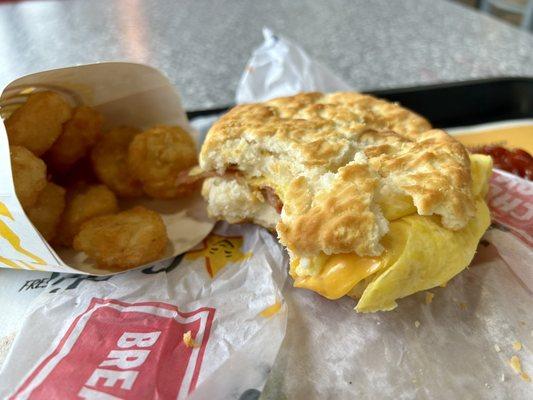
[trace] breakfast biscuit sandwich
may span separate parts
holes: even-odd
[[[475,253],[479,240],[490,224],[489,212],[485,200],[492,165],[489,157],[469,154],[461,144],[442,130],[433,129],[424,118],[398,105],[366,95],[351,93],[305,93],[256,104],[239,105],[228,112],[209,131],[200,154],[200,165],[206,177],[202,190],[212,216],[232,223],[253,222],[276,232],[281,243],[287,248],[290,258],[290,271],[295,286],[310,289],[332,300],[347,295],[358,299],[356,311],[369,312],[396,308],[396,300],[416,292],[444,284],[469,265]]]

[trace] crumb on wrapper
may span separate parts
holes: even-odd
[[[511,367],[521,378],[523,380],[527,382],[531,382],[531,379],[528,374],[523,371],[522,368],[520,359],[518,356],[514,355],[515,356],[512,356],[508,363]]]
[[[192,337],[192,333],[190,330],[183,334],[183,341],[186,346],[190,348],[196,348],[200,346]]]

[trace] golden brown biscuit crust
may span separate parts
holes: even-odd
[[[285,206],[277,227],[280,241],[292,251],[304,256],[312,256],[322,252],[327,254],[353,252],[362,256],[377,255],[381,252],[380,238],[386,233],[388,223],[382,215],[377,199],[393,202],[398,198],[412,197],[418,213],[424,215],[436,214],[441,216],[443,225],[450,229],[462,229],[474,212],[469,159],[464,147],[443,131],[433,130],[424,118],[398,105],[366,95],[351,93],[307,93],[276,99],[263,103],[237,106],[220,119],[210,130],[200,153],[200,165],[204,170],[222,173],[227,169],[239,169],[250,182],[259,180],[260,184],[273,187]]]
[[[328,190],[321,191],[313,197],[309,195],[308,182],[304,177],[296,178],[290,185],[286,195],[289,201],[285,210],[285,222],[282,218],[276,228],[281,242],[291,249],[297,249],[299,254],[315,254],[321,251],[328,253],[345,253],[354,251],[359,254],[372,255],[377,255],[382,251],[382,247],[373,240],[367,240],[374,238],[378,240],[386,231],[386,226],[377,222],[382,216],[376,213],[372,208],[374,193],[379,182],[378,176],[374,173],[364,164],[351,163],[339,169],[337,178]]]

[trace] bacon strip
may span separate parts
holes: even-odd
[[[261,186],[261,192],[265,198],[267,203],[271,205],[278,213],[280,215],[283,207],[283,203],[282,202],[275,192],[273,188],[267,186],[263,186],[262,188]]]
[[[181,171],[178,175],[175,182],[177,186],[187,185],[191,185],[200,181],[207,178],[217,176],[217,173],[213,171],[200,171],[199,173],[195,173],[194,169],[199,168],[196,166],[191,167],[191,168]]]

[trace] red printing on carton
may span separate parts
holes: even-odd
[[[180,312],[174,305],[156,302],[127,303],[115,300],[94,298],[86,311],[76,318],[56,348],[35,369],[11,398],[16,399],[67,399],[74,398],[111,400],[115,399],[184,398],[195,389],[212,323],[215,309],[206,307],[187,313]],[[183,341],[183,334],[190,331],[198,347],[187,347]]]
[[[529,246],[533,246],[533,183],[498,170],[494,170],[491,180],[491,185],[489,195],[489,202],[492,213],[493,220],[503,225],[510,230],[511,233],[517,237],[523,242]]]

